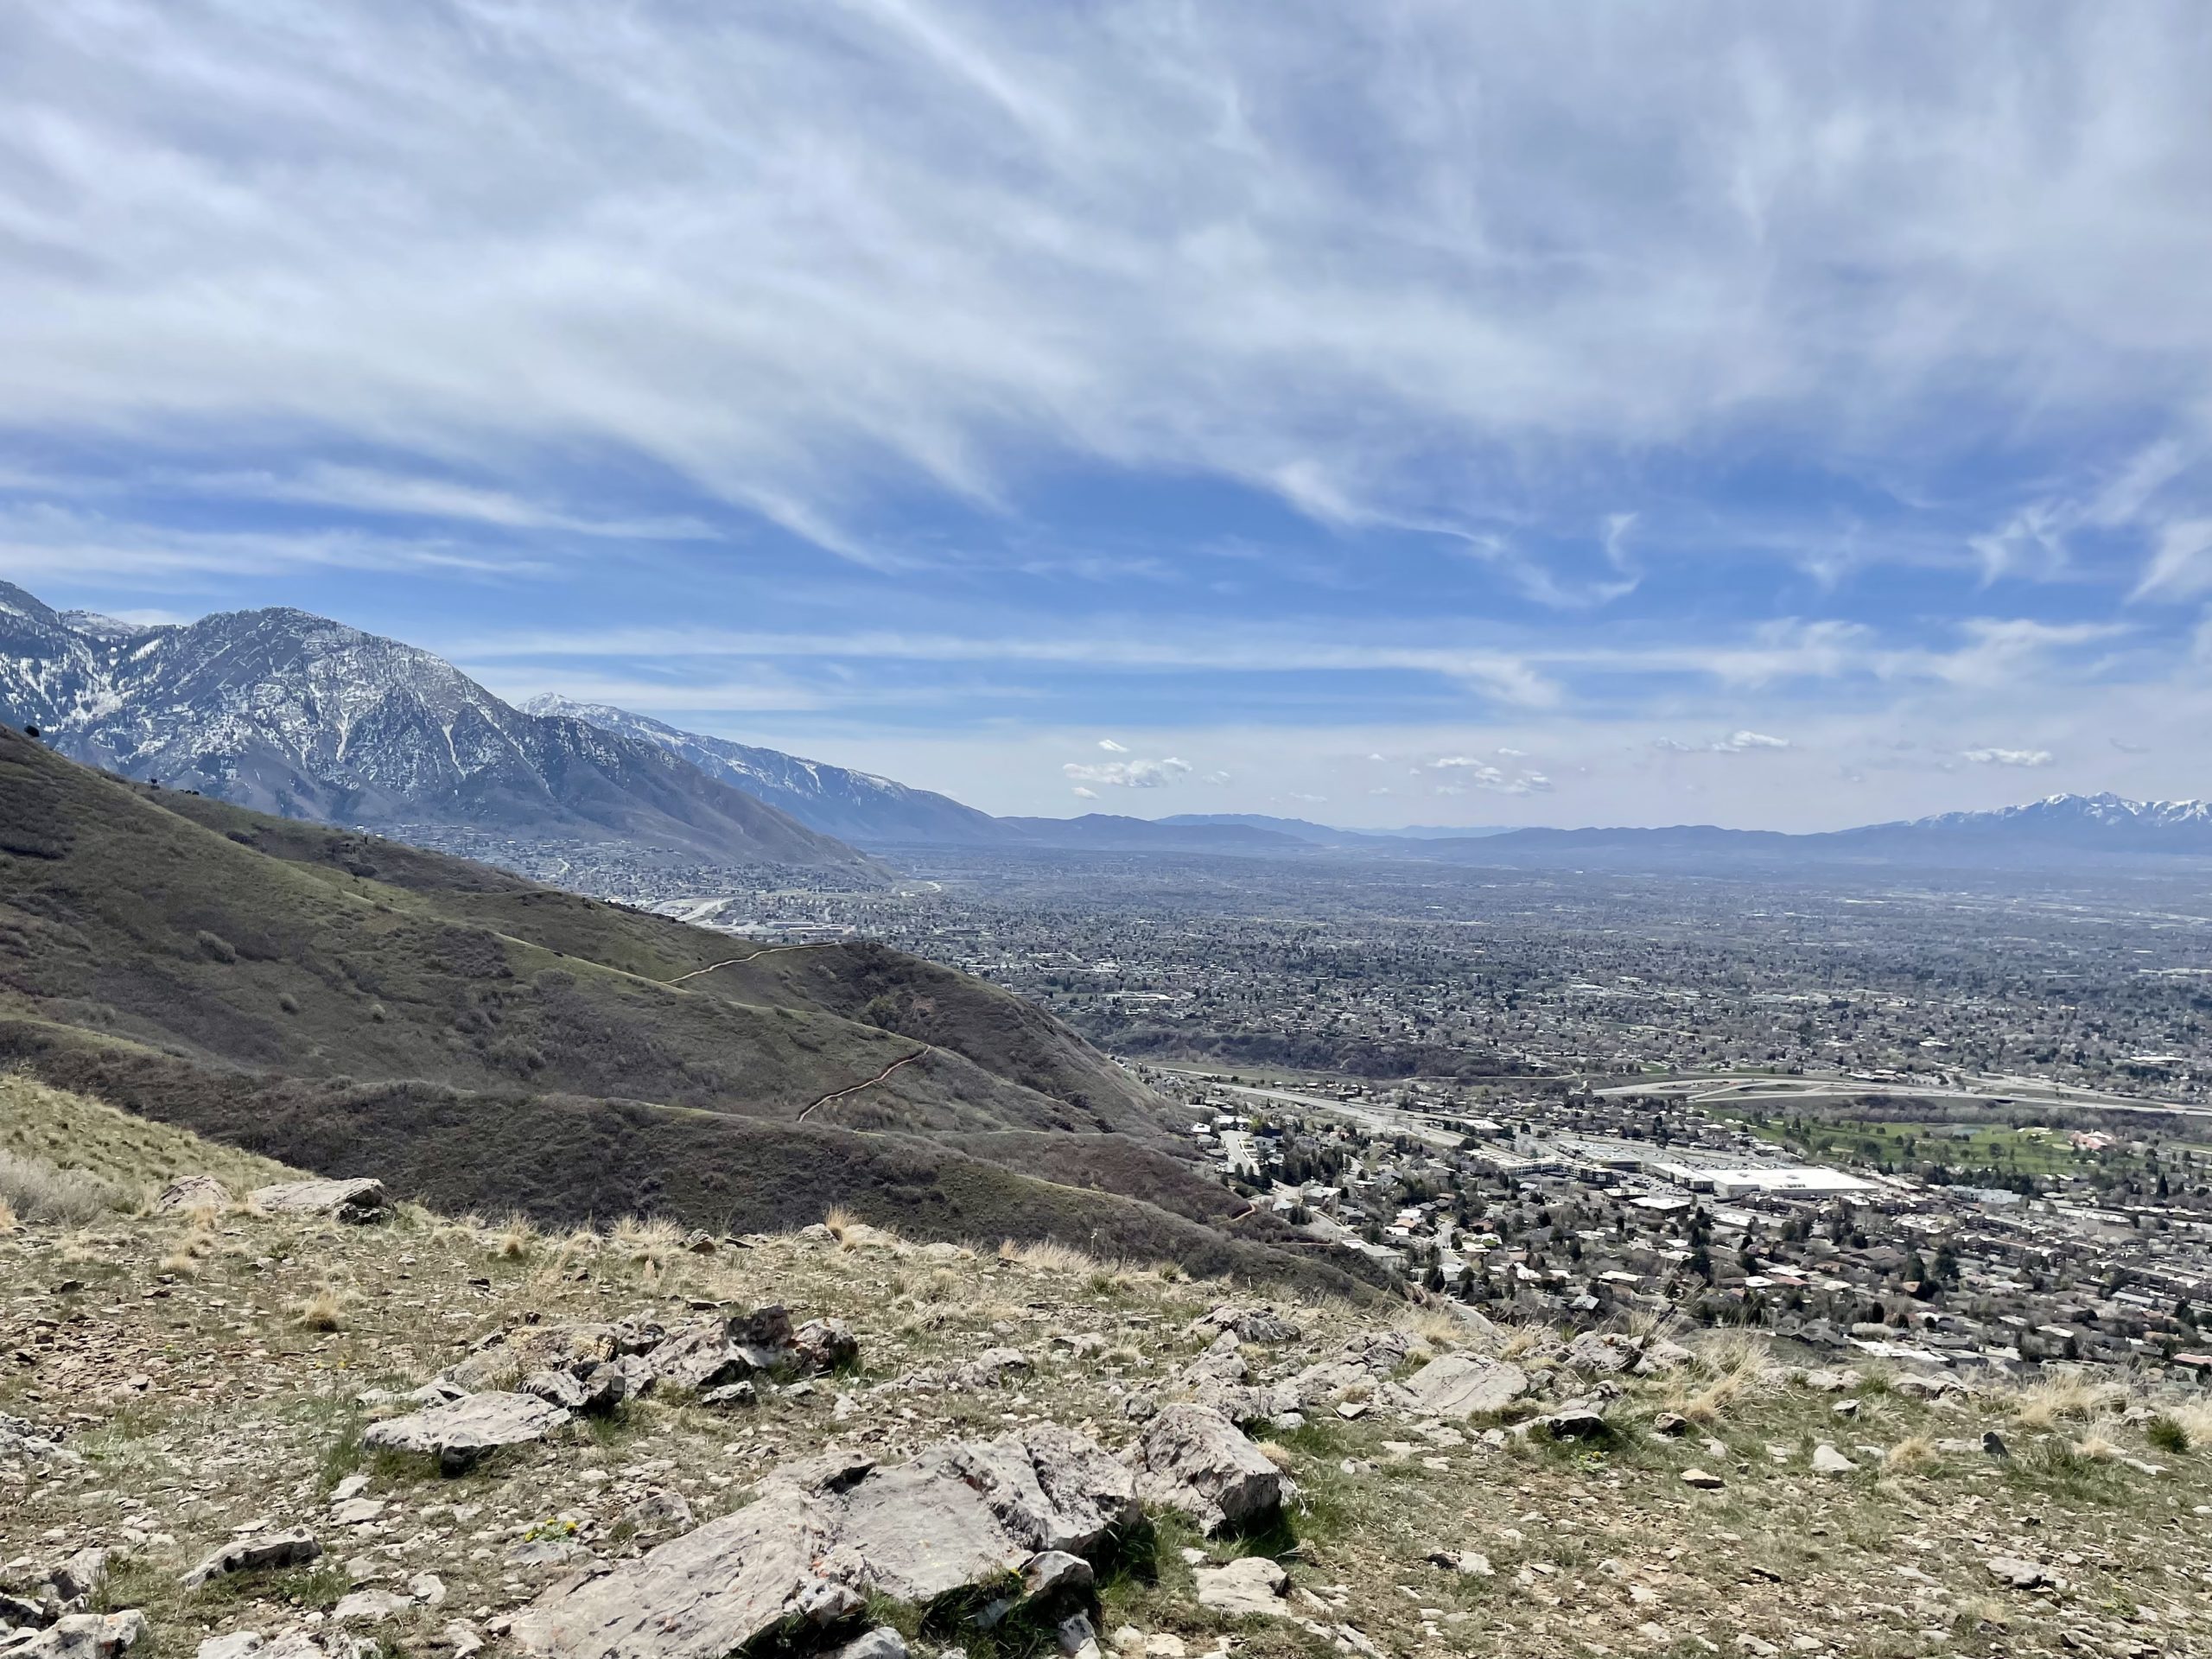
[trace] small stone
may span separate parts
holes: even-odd
[[[1247,1556],[1217,1567],[1200,1567],[1193,1572],[1200,1605],[1230,1616],[1257,1615],[1280,1616],[1284,1611],[1282,1599],[1288,1577],[1278,1564],[1262,1556]]]
[[[1811,1466],[1816,1473],[1832,1476],[1857,1472],[1859,1465],[1842,1454],[1832,1444],[1821,1443],[1815,1446],[1811,1458]]]
[[[1700,1490],[1716,1491],[1723,1489],[1726,1484],[1722,1478],[1699,1468],[1693,1468],[1681,1472],[1680,1478],[1683,1484]]]
[[[693,1509],[679,1492],[658,1489],[648,1493],[629,1507],[623,1518],[630,1523],[636,1533],[648,1535],[690,1530],[696,1523]]]
[[[202,1639],[196,1648],[195,1659],[245,1659],[266,1646],[265,1638],[259,1633],[250,1630]]]
[[[1999,1584],[2016,1590],[2030,1591],[2054,1582],[2046,1570],[2039,1564],[2017,1557],[1996,1556],[1986,1560],[1985,1567],[1993,1578]]]
[[[367,1589],[352,1592],[340,1599],[332,1611],[332,1617],[340,1622],[379,1622],[410,1609],[413,1604],[408,1597],[378,1589]]]
[[[1024,1599],[1034,1603],[1090,1592],[1095,1580],[1091,1565],[1081,1557],[1064,1551],[1046,1550],[1032,1556],[1021,1569]]]

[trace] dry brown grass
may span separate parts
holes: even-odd
[[[295,1303],[291,1311],[296,1322],[310,1332],[332,1332],[344,1329],[346,1309],[352,1300],[351,1292],[334,1282],[327,1282],[314,1292]]]
[[[1624,1326],[1627,1335],[1641,1347],[1656,1339],[1671,1337],[1680,1322],[1676,1311],[1670,1306],[1656,1309],[1638,1308],[1630,1313]]]
[[[613,1249],[643,1266],[658,1279],[658,1274],[681,1250],[683,1231],[676,1224],[661,1217],[642,1217],[628,1215],[617,1222],[607,1241]]]
[[[18,1217],[11,1203],[4,1198],[0,1198],[0,1236],[14,1233],[18,1227]]]
[[[854,1233],[865,1224],[855,1212],[842,1205],[830,1206],[824,1217],[823,1224],[841,1244],[849,1244]]]
[[[537,1228],[528,1217],[519,1212],[511,1212],[502,1222],[489,1241],[492,1252],[498,1258],[519,1261],[528,1259],[537,1249],[540,1236]]]
[[[1289,1448],[1273,1440],[1258,1442],[1257,1450],[1277,1467],[1287,1471],[1292,1468],[1295,1456]]]
[[[2066,1419],[2086,1419],[2100,1414],[2126,1399],[2126,1389],[2121,1383],[2073,1370],[2050,1371],[2012,1395],[2009,1403],[2012,1416],[2030,1428],[2050,1429]]]
[[[1770,1344],[1765,1338],[1754,1332],[1730,1332],[1704,1344],[1668,1398],[1668,1408],[1694,1423],[1710,1425],[1739,1401],[1766,1392],[1778,1374],[1773,1364]]]
[[[2094,1421],[2088,1425],[2072,1447],[2075,1454],[2088,1460],[2109,1461],[2123,1455],[2124,1448],[2113,1436],[2119,1428],[2117,1423],[2108,1419]]]
[[[1904,1474],[1923,1469],[1940,1460],[1940,1454],[1934,1437],[1926,1433],[1916,1433],[1896,1443],[1888,1449],[1884,1459],[1885,1469],[1890,1472]]]
[[[1472,1344],[1480,1340],[1478,1328],[1442,1309],[1432,1306],[1415,1310],[1401,1318],[1396,1327],[1432,1345],[1447,1349]]]
[[[215,1253],[219,1243],[211,1225],[194,1225],[159,1262],[159,1271],[185,1277],[196,1276],[207,1257]]]
[[[1558,1339],[1558,1332],[1548,1324],[1515,1316],[1499,1323],[1496,1352],[1500,1359],[1516,1360],[1530,1357],[1555,1344]]]
[[[1088,1274],[1101,1271],[1103,1263],[1084,1251],[1050,1239],[1020,1245],[1011,1239],[1002,1242],[998,1251],[999,1260],[1039,1270]]]
[[[19,1220],[81,1226],[111,1212],[132,1208],[137,1196],[116,1183],[82,1170],[60,1168],[44,1159],[0,1151],[0,1201],[5,1201]]]

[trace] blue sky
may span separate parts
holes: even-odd
[[[552,689],[904,778],[1005,812],[1276,810],[1357,824],[1711,821],[1812,828],[2080,790],[2212,794],[2212,11],[2196,4],[1376,6],[836,0],[806,6],[89,0],[0,15],[0,568],[49,601],[157,618],[290,603],[437,648],[508,696]]]

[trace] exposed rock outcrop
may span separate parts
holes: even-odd
[[[1054,1552],[1079,1556],[1100,1550],[1112,1529],[1139,1518],[1132,1472],[1083,1434],[1047,1424],[989,1441],[951,1443],[885,1470],[858,1460],[861,1474],[842,1484],[812,1470],[772,1475],[753,1503],[605,1572],[576,1575],[550,1588],[514,1621],[512,1636],[525,1652],[554,1659],[721,1659],[771,1630],[811,1624],[826,1630],[858,1612],[871,1592],[918,1604],[1020,1573]]]

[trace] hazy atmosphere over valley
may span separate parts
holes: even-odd
[[[1489,4],[1469,0],[59,0],[0,6],[0,1659],[2204,1659],[2212,1622],[2212,7],[2176,0]]]

